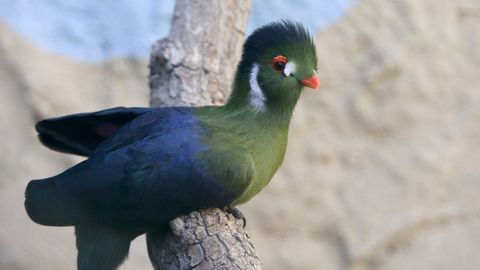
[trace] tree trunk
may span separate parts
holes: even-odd
[[[197,106],[223,103],[228,95],[240,55],[251,1],[193,0],[177,0],[169,36],[157,42],[152,49],[150,69],[151,106]],[[171,233],[166,235],[159,232],[151,232],[147,234],[147,242],[150,258],[155,269],[261,269],[261,264],[247,234],[243,228],[243,223],[221,209],[206,209],[193,212],[188,215],[179,217],[170,222]]]
[[[153,45],[152,51],[150,69],[151,106],[177,106],[181,105],[192,106],[219,104],[223,103],[228,95],[235,71],[240,57],[250,5],[250,0],[235,1],[209,0],[202,1],[198,0],[177,0],[174,12],[173,19],[169,36]]]

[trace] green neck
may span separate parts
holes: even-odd
[[[260,122],[261,125],[272,126],[270,125],[280,126],[288,128],[289,123],[295,106],[300,94],[300,90],[292,90],[292,97],[287,98],[280,100],[273,100],[266,97],[263,110],[258,111],[253,107],[251,103],[249,79],[249,75],[246,69],[239,68],[235,78],[231,94],[227,102],[223,107],[227,112],[243,118],[248,118],[256,122]]]

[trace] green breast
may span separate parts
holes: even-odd
[[[264,134],[257,138],[257,142],[256,147],[253,148],[251,153],[254,161],[255,169],[255,174],[251,183],[246,189],[242,195],[231,204],[233,206],[247,202],[266,186],[280,166],[284,158],[287,142],[287,132],[278,132],[275,134]]]
[[[196,113],[199,119],[204,123],[204,127],[209,135],[204,138],[204,142],[218,149],[220,149],[234,145],[236,149],[241,149],[252,158],[254,167],[253,178],[240,196],[231,203],[232,206],[240,204],[248,201],[265,187],[269,182],[282,163],[285,153],[287,144],[289,119],[280,119],[277,117],[269,115],[257,115],[253,114],[249,111],[227,111],[222,107],[209,107],[200,108]],[[235,182],[231,182],[227,185],[235,186]],[[235,179],[227,179],[224,181],[235,181]]]

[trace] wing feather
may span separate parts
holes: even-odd
[[[56,151],[84,156],[90,156],[99,144],[114,134],[127,123],[139,116],[151,110],[150,108],[128,108],[118,107],[110,109],[96,112],[75,114],[61,117],[46,119],[38,122],[35,126],[38,133],[38,137],[42,144],[51,149]]]

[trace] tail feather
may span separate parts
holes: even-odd
[[[43,225],[56,226],[72,226],[82,221],[86,215],[84,215],[84,209],[76,202],[72,196],[59,191],[54,181],[49,179],[37,180],[30,181],[26,188],[25,197],[25,208],[30,218],[35,222]]]
[[[75,226],[76,239],[76,243],[78,251],[77,262],[77,270],[110,270],[117,269],[124,261],[128,255],[130,244],[133,239],[139,235],[139,233],[121,230],[107,226],[95,224],[84,224]]]
[[[53,226],[75,226],[76,242],[78,251],[77,262],[78,270],[111,270],[115,269],[124,261],[128,254],[131,241],[144,232],[133,228],[124,228],[114,224],[102,225],[93,222],[92,218],[88,216],[86,211],[73,196],[58,189],[57,185],[53,179],[31,180],[26,189],[25,196],[25,207],[28,214],[31,219],[39,224]]]

